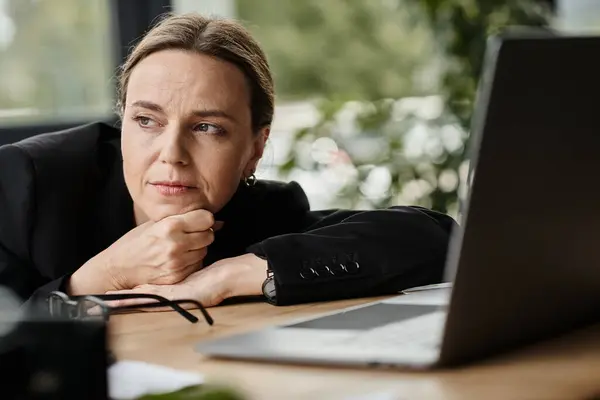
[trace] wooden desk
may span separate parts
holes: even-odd
[[[516,353],[455,370],[428,372],[414,372],[366,369],[334,368],[213,360],[204,357],[193,350],[193,345],[201,339],[215,337],[375,300],[365,299],[284,307],[276,307],[260,303],[226,306],[209,309],[216,322],[213,328],[204,323],[190,324],[174,312],[144,313],[115,316],[110,325],[112,347],[118,359],[139,360],[160,364],[180,369],[198,371],[215,383],[224,383],[239,389],[251,399],[341,399],[373,393],[392,393],[396,399],[502,399],[558,399],[600,399],[600,325],[547,343],[537,345]]]

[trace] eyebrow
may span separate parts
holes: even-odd
[[[234,117],[222,110],[218,109],[206,109],[204,110],[196,110],[192,111],[192,115],[205,118],[206,117],[219,117],[228,119],[233,122],[238,122]],[[132,104],[133,107],[138,107],[147,109],[164,114],[165,112],[163,108],[158,104],[148,101],[140,100],[133,103]]]

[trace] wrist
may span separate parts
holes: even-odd
[[[101,282],[92,272],[93,268],[90,268],[89,261],[73,273],[66,284],[66,291],[68,295],[73,295],[77,296],[81,295],[98,294],[104,292]]]
[[[231,293],[229,293],[229,297],[234,296],[255,296],[262,295],[262,286],[267,276],[268,265],[267,260],[262,259],[251,253],[250,253],[239,256],[240,262],[234,264],[238,265],[237,271],[230,271],[232,275],[228,281],[232,282],[231,289]]]
[[[124,289],[121,285],[115,284],[117,283],[110,271],[109,264],[104,261],[101,253],[87,262],[72,274],[66,284],[66,288],[67,294],[72,295],[102,294],[108,291]]]
[[[82,280],[81,274],[81,268],[73,273],[68,279],[65,286],[65,290],[66,294],[71,295],[81,295],[85,293],[85,290],[83,282],[85,282],[85,279]]]
[[[144,282],[135,282],[128,278],[123,273],[124,269],[114,258],[114,253],[107,253],[108,249],[98,255],[97,266],[101,279],[109,289],[107,290],[123,290],[130,289]]]

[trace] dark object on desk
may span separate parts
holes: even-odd
[[[106,349],[106,325],[101,319],[83,320],[52,318],[41,309],[31,307],[27,309],[8,309],[5,300],[0,315],[0,375],[1,379],[0,396],[3,400],[61,400],[66,399],[107,400],[107,369],[109,362],[109,356]],[[0,297],[6,298],[6,294],[0,291]]]

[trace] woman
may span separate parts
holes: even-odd
[[[121,130],[98,123],[32,138],[0,149],[0,285],[8,286],[25,300],[57,289],[72,295],[114,292],[153,293],[172,299],[193,298],[211,307],[230,297],[266,294],[267,300],[276,305],[393,293],[408,287],[441,281],[449,236],[454,223],[450,217],[418,207],[398,207],[370,212],[336,210],[313,212],[299,184],[255,180],[254,174],[270,133],[274,105],[273,82],[266,58],[258,44],[240,25],[232,21],[208,19],[195,14],[168,17],[147,33],[125,62],[119,78]]]

